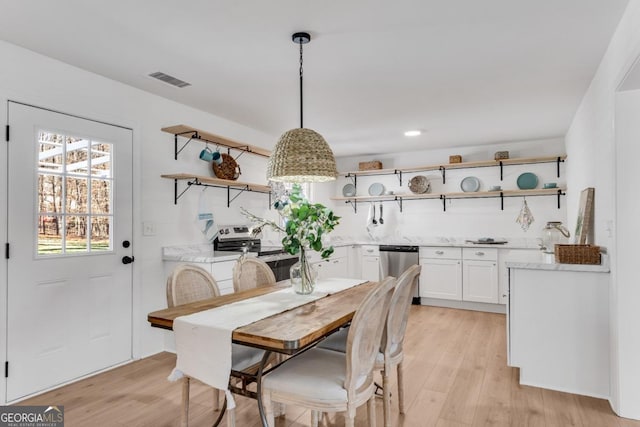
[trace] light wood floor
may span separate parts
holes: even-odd
[[[400,416],[394,401],[393,425],[402,427],[525,426],[564,427],[568,426],[621,427],[640,426],[640,421],[632,421],[616,417],[605,400],[518,385],[518,370],[506,366],[505,315],[431,307],[413,306],[405,341],[406,415]],[[181,390],[180,383],[172,383],[166,380],[175,363],[175,355],[168,353],[161,353],[25,401],[20,404],[65,405],[65,427],[86,426],[178,426]],[[211,426],[215,416],[211,409],[212,390],[194,381],[192,387],[190,423],[192,427]],[[238,396],[236,426],[241,427],[260,427],[255,401]],[[277,419],[277,426],[309,426],[309,412],[289,406],[285,416]],[[340,415],[333,414],[322,419],[322,426],[340,426],[344,423]],[[368,427],[365,404],[357,414],[357,427]],[[378,401],[378,426],[382,425],[382,402]]]

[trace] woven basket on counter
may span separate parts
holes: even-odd
[[[601,264],[600,253],[600,246],[589,245],[555,244],[555,260],[557,263],[574,264]]]

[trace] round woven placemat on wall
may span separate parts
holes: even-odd
[[[222,153],[221,156],[222,160],[223,160],[221,164],[212,163],[212,168],[214,173],[217,178],[229,180],[237,180],[240,175],[240,168],[236,161],[232,156],[228,154]]]

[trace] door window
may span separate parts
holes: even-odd
[[[102,253],[112,250],[113,218],[113,171],[112,164],[113,144],[47,130],[41,130],[37,132],[38,138],[38,190],[37,199],[38,211],[36,231],[37,249],[37,257],[85,254],[98,252]]]

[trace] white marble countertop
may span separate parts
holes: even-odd
[[[609,262],[607,254],[601,254],[601,264],[597,265],[585,264],[571,264],[555,263],[553,254],[544,254],[541,252],[534,256],[524,257],[509,257],[505,263],[506,267],[511,268],[536,270],[559,271],[586,272],[609,273],[610,269]]]
[[[236,260],[241,254],[240,252],[222,251],[214,251],[212,245],[208,244],[197,244],[195,245],[187,245],[163,247],[162,250],[162,259],[166,261],[191,262],[198,263],[208,263],[230,261]]]
[[[468,242],[468,240],[476,240],[479,238],[468,237],[464,238],[460,237],[412,237],[406,236],[373,240],[364,238],[337,236],[332,236],[331,241],[332,245],[338,247],[358,244],[361,245],[401,245],[424,246],[453,247],[462,247],[508,249],[539,249],[538,239],[508,238],[494,237],[494,241],[508,241],[504,244],[476,244]]]

